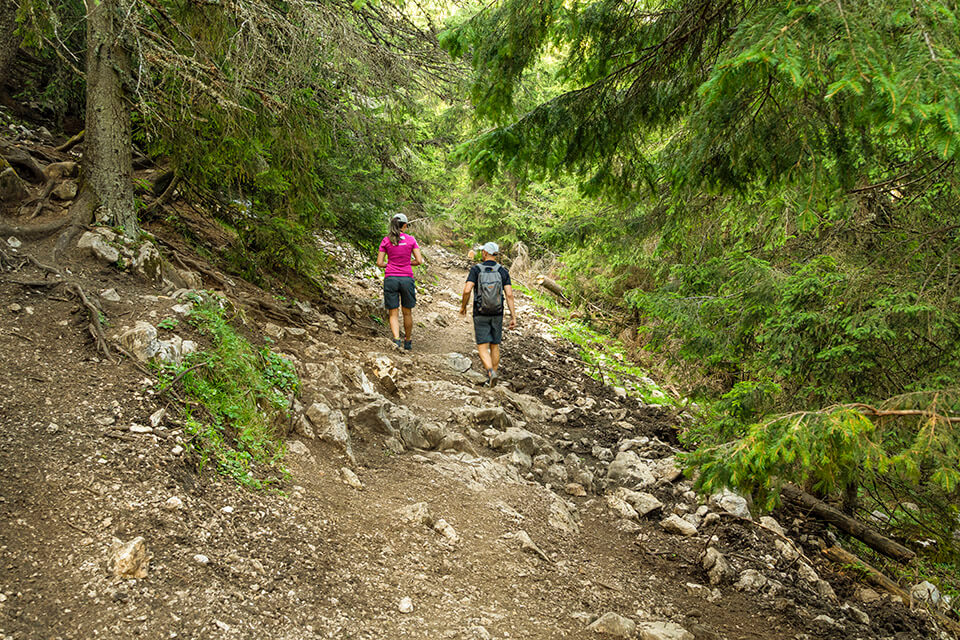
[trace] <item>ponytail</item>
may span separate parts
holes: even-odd
[[[406,222],[401,220],[399,217],[395,217],[391,220],[388,237],[392,245],[395,246],[399,245],[401,231]]]

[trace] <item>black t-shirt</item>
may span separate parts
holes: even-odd
[[[479,313],[480,300],[477,294],[477,285],[481,266],[488,267],[496,265],[497,261],[488,260],[472,267],[467,278],[467,282],[471,282],[475,284],[474,293],[473,315],[486,315]],[[502,283],[504,287],[512,284],[508,270],[502,265],[500,265],[499,272],[501,277]],[[492,314],[495,315],[502,315],[502,310],[500,314]]]

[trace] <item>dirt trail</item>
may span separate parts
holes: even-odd
[[[604,495],[603,464],[592,455],[633,438],[650,457],[667,454],[674,418],[659,408],[619,400],[614,392],[579,374],[562,379],[537,364],[548,362],[554,371],[571,371],[568,347],[545,341],[528,301],[521,300],[521,326],[505,339],[503,369],[508,382],[547,408],[548,420],[533,420],[503,391],[482,388],[447,364],[447,353],[465,353],[479,371],[469,321],[458,319],[455,308],[468,264],[435,248],[426,249],[431,265],[418,309],[414,352],[397,352],[368,315],[380,293],[374,281],[342,274],[333,284],[334,297],[358,313],[306,325],[303,336],[284,329],[276,348],[295,357],[304,382],[303,409],[319,403],[346,419],[352,455],[317,432],[291,433],[286,496],[244,491],[208,468],[197,474],[175,408],[153,393],[153,379],[127,361],[118,365],[95,356],[76,302],[0,280],[0,538],[0,638],[465,638],[572,638],[593,636],[587,625],[609,611],[648,627],[643,638],[934,638],[924,618],[886,603],[855,603],[870,622],[839,613],[838,604],[854,598],[855,585],[833,577],[818,560],[815,569],[833,582],[839,601],[824,597],[779,557],[769,531],[721,517],[691,538],[665,532],[658,521],[673,508],[692,515],[699,503],[684,503],[686,486],[676,477],[649,488],[664,506],[649,517],[617,518]],[[160,295],[154,284],[80,258],[70,268],[89,291],[117,290],[120,302],[104,302],[110,334],[141,319],[155,324],[182,301]],[[713,588],[698,556],[708,545],[719,547],[740,570],[755,568],[779,579],[779,588],[734,589],[734,574]],[[113,539],[128,540],[142,535],[152,558],[145,579],[116,580],[105,566]],[[567,464],[595,482],[581,498],[549,489],[543,482]],[[534,433],[533,470],[522,460],[526,439],[515,450],[491,445],[511,425]],[[151,433],[130,432],[165,405],[169,416]],[[414,448],[408,442],[434,434],[441,444]],[[362,489],[343,482],[344,466],[357,473]],[[266,320],[250,318],[249,332],[258,336]],[[382,431],[376,430],[378,406],[388,418]],[[573,398],[591,398],[591,407],[575,406]],[[23,253],[45,251],[24,242]],[[554,450],[563,462],[543,461]],[[378,366],[392,372],[377,380]],[[525,535],[536,548],[524,550]]]

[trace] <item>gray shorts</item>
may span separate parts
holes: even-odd
[[[503,315],[498,315],[494,316],[474,315],[473,320],[475,332],[476,344],[500,344],[502,340],[503,320]]]
[[[402,305],[404,308],[411,309],[415,307],[416,301],[416,293],[415,282],[412,277],[404,277],[390,276],[385,278],[383,283],[384,295],[384,305],[386,309],[395,309]]]

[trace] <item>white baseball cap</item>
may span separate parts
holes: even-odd
[[[400,220],[404,224],[408,223],[408,218],[404,215],[406,214],[398,213],[393,216],[392,215],[392,219],[396,219]]]
[[[499,253],[499,247],[496,243],[492,242],[487,242],[480,248],[485,252],[491,255],[495,255]]]

